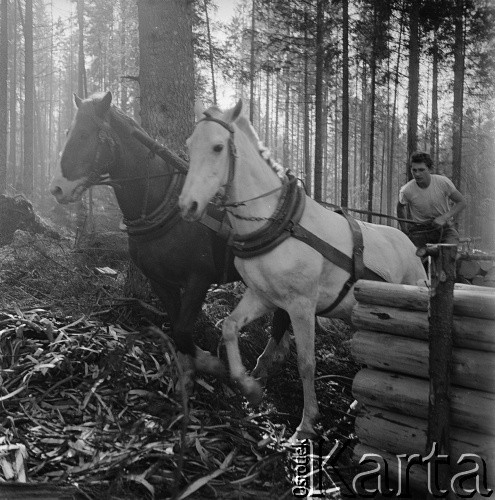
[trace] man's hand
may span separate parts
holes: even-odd
[[[448,222],[448,218],[444,215],[443,215],[436,217],[433,221],[433,225],[441,228],[446,226]]]

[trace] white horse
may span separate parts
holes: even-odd
[[[243,326],[278,307],[285,309],[289,314],[292,322],[297,350],[298,367],[303,386],[304,406],[302,420],[292,440],[315,436],[314,424],[319,415],[314,385],[315,360],[314,343],[316,315],[349,319],[354,303],[353,286],[344,286],[349,282],[350,272],[333,263],[307,243],[290,236],[291,226],[287,228],[289,236],[267,250],[242,257],[242,245],[253,235],[261,234],[266,240],[267,230],[278,231],[289,183],[277,173],[270,162],[261,155],[258,138],[248,119],[241,114],[242,101],[223,114],[216,106],[204,111],[196,105],[196,113],[199,121],[188,142],[190,154],[190,167],[179,201],[182,214],[186,220],[198,220],[213,197],[228,210],[241,257],[236,257],[235,264],[248,288],[232,314],[224,320],[222,328],[232,379],[237,382],[248,400],[255,403],[261,399],[262,391],[257,381],[248,375],[242,363],[238,346],[238,333]],[[391,227],[359,222],[364,242],[364,265],[386,280],[394,283],[415,284],[427,278],[424,269],[415,252],[415,246],[401,231]],[[346,217],[326,209],[304,194],[305,204],[298,225],[350,258],[353,254],[353,236]]]

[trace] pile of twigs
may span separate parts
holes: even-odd
[[[101,324],[82,317],[72,321],[60,321],[45,310],[38,309],[12,314],[0,314],[1,387],[0,392],[0,437],[4,444],[23,443],[28,453],[26,470],[28,481],[58,481],[75,485],[91,499],[96,491],[119,489],[136,498],[159,497],[194,498],[195,492],[206,485],[199,497],[214,496],[217,487],[238,496],[241,489],[245,497],[270,497],[270,491],[284,483],[284,477],[269,477],[274,463],[282,459],[282,454],[273,449],[257,447],[265,431],[254,416],[236,416],[229,406],[212,408],[193,397],[187,405],[174,391],[177,367],[173,353],[164,337],[127,331],[121,327]],[[201,390],[210,392],[212,402],[234,396],[232,390],[220,383],[216,389],[200,379]]]

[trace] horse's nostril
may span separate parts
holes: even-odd
[[[198,207],[198,203],[195,201],[194,200],[191,204],[190,211],[190,213],[195,213],[197,211]]]

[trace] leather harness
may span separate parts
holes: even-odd
[[[229,243],[232,247],[234,255],[240,258],[248,258],[258,256],[268,252],[290,237],[294,237],[308,245],[317,251],[325,258],[350,274],[334,302],[324,309],[316,313],[324,316],[338,306],[355,283],[360,279],[384,281],[382,277],[364,265],[363,254],[364,248],[362,231],[357,221],[343,210],[341,212],[348,222],[351,230],[353,242],[353,252],[351,257],[342,252],[303,227],[299,224],[305,208],[306,194],[294,177],[289,175],[283,182],[282,191],[279,204],[274,214],[260,229],[245,235],[232,234],[229,239]],[[231,154],[226,193],[229,188],[235,173],[235,148],[233,138],[234,130],[231,125],[207,114],[201,121],[213,121],[225,128],[230,133],[229,146]],[[232,203],[231,206],[236,206],[241,203]]]

